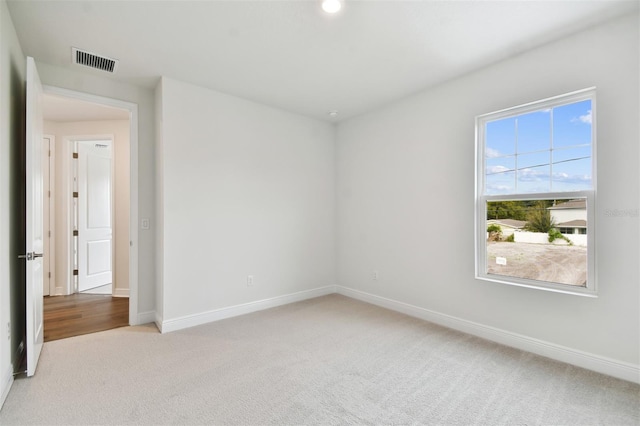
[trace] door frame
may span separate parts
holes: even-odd
[[[139,256],[138,209],[138,105],[134,103],[53,86],[43,85],[44,94],[65,97],[122,109],[129,111],[129,124],[130,176],[129,184],[130,188],[129,241],[129,325],[138,325],[138,260]]]
[[[49,192],[45,199],[48,204],[48,215],[45,215],[45,221],[49,222],[45,226],[45,230],[47,240],[44,248],[45,257],[48,267],[44,271],[44,280],[48,285],[48,290],[47,295],[51,296],[56,295],[55,266],[55,244],[56,240],[55,223],[55,201],[56,197],[55,188],[55,157],[56,145],[55,136],[50,134],[44,134],[42,139],[48,139],[49,143],[49,151],[44,162],[48,164],[48,174],[45,175],[45,185],[44,190]]]

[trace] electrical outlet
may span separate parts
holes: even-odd
[[[247,278],[247,286],[252,287],[254,283],[254,276],[252,275],[248,275]]]
[[[373,280],[377,281],[379,278],[379,272],[376,270],[374,270],[373,273]]]

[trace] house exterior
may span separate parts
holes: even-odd
[[[551,217],[562,234],[587,234],[587,220],[586,199],[578,199],[576,200],[571,200],[548,208]]]
[[[524,227],[527,221],[523,221],[512,219],[492,219],[487,221],[487,227],[493,224],[500,226],[502,230],[502,237],[505,238],[511,235],[517,231],[521,231]]]

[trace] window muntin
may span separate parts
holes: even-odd
[[[595,89],[581,91],[477,117],[476,154],[477,158],[476,221],[476,278],[562,292],[594,295],[596,290],[595,284],[593,215],[595,180]],[[571,216],[579,222],[564,220],[560,213],[563,208],[548,210],[547,216],[554,212],[554,221],[547,232],[535,232],[526,225],[511,227],[515,223],[528,221],[523,212],[536,203],[544,203],[548,206],[561,205],[568,202],[582,202],[584,208],[578,216]],[[489,233],[488,229],[495,230],[502,219],[506,224],[498,237],[495,232]],[[551,261],[545,270],[544,265],[536,265],[536,257]],[[508,213],[515,204],[519,213]],[[558,275],[550,274],[549,269],[557,269]]]
[[[552,107],[541,107],[537,110],[484,122],[484,169],[485,181],[484,194],[514,194],[588,190],[592,188],[591,178],[592,162],[592,99],[588,99]]]

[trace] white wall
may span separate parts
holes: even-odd
[[[113,260],[114,286],[114,296],[129,296],[129,243],[130,171],[129,120],[104,120],[102,121],[65,122],[44,121],[44,132],[55,136],[55,196],[56,266],[55,271],[56,295],[73,293],[73,289],[69,285],[70,281],[68,236],[72,231],[67,227],[71,200],[69,192],[69,179],[71,148],[68,138],[79,137],[90,137],[96,135],[113,135],[114,139],[113,151],[114,171],[114,241],[115,255]]]
[[[338,280],[340,285],[476,323],[637,366],[640,362],[639,279],[639,222],[637,216],[613,217],[604,213],[609,209],[639,209],[638,139],[639,48],[638,15],[619,19],[542,47],[433,88],[379,110],[339,124],[337,132]],[[474,280],[474,120],[477,115],[592,86],[597,86],[598,183],[595,215],[598,298],[587,298]],[[442,231],[453,222],[459,231],[453,238]],[[380,280],[372,281],[372,270],[379,270]]]
[[[550,215],[557,225],[558,224],[575,220],[587,220],[587,209],[566,209],[564,210],[550,210]]]
[[[531,232],[514,232],[514,241],[518,243],[549,244],[549,233]],[[569,239],[573,245],[586,247],[588,243],[588,237],[584,234],[563,234]],[[564,245],[569,244],[564,240],[560,239],[556,239],[550,244],[557,245]]]
[[[334,129],[332,125],[163,77],[160,90],[162,104],[158,111],[162,118],[162,186],[158,198],[162,200],[164,247],[162,259],[163,304],[162,313],[164,322],[202,315],[217,309],[318,288],[335,284],[334,228]],[[246,281],[248,275],[254,275],[254,285],[248,288]]]
[[[138,223],[138,323],[153,321],[155,306],[155,163],[154,142],[155,138],[154,109],[154,94],[152,90],[133,85],[118,82],[114,80],[100,76],[98,72],[78,72],[48,64],[38,62],[37,64],[41,79],[43,84],[100,96],[134,103],[138,105],[138,157],[137,165],[138,175],[138,218],[150,218],[151,230],[141,230]]]
[[[18,294],[16,287],[21,287],[21,282],[17,279],[20,274],[19,269],[25,266],[17,260],[16,232],[20,232],[15,226],[15,219],[12,214],[19,186],[16,177],[19,172],[19,164],[15,163],[17,146],[24,140],[24,83],[26,75],[25,59],[18,41],[5,1],[0,0],[0,212],[0,407],[1,407],[12,383],[12,355],[22,338],[25,325],[16,320],[25,314],[24,309],[11,309],[24,294]],[[7,327],[11,321],[11,327]]]

